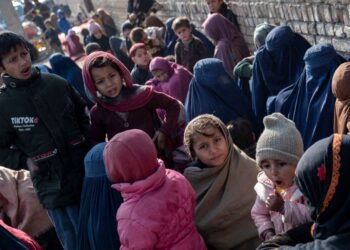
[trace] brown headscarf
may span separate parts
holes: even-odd
[[[34,190],[29,171],[23,170],[16,171],[0,166],[0,213],[9,217],[11,224],[10,226],[21,230],[33,237],[38,236],[52,228],[53,226],[48,216],[47,211],[43,208],[38,199]]]
[[[334,133],[346,134],[350,132],[350,62],[347,62],[340,65],[335,72],[333,77],[332,84],[332,91],[336,99],[334,115]]]
[[[255,201],[256,195],[254,191],[254,186],[256,182],[256,177],[258,172],[256,162],[250,158],[233,144],[232,140],[226,127],[219,119],[211,115],[201,115],[191,121],[188,126],[195,121],[204,117],[208,117],[217,121],[229,147],[229,153],[222,167],[202,168],[191,166],[186,169],[184,174],[190,182],[196,192],[196,200],[195,219],[197,227],[209,247],[216,249],[248,249],[256,249],[258,242],[257,231],[251,216],[251,209]]]

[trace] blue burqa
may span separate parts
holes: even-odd
[[[268,97],[277,95],[279,91],[292,84],[298,79],[303,70],[304,66],[303,56],[310,45],[301,35],[293,32],[289,26],[278,26],[269,33],[266,38],[265,45],[258,50],[253,65],[253,74],[251,83],[252,95],[252,104],[257,120],[259,128],[262,129],[262,122],[263,118],[267,113],[267,103]]]
[[[78,249],[91,250],[112,250],[120,248],[120,243],[117,231],[116,213],[123,200],[119,192],[111,188],[111,184],[106,175],[104,162],[103,161],[103,151],[106,143],[101,143],[94,146],[87,154],[84,160],[85,168],[85,174],[81,196],[78,233]]]
[[[213,114],[222,120],[225,124],[240,117],[247,119],[254,124],[254,116],[248,98],[244,95],[234,79],[230,77],[230,76],[226,71],[221,60],[214,58],[207,58],[199,61],[194,65],[193,77],[190,83],[189,89],[185,104],[186,116],[188,122],[197,116],[203,114]]]
[[[307,50],[304,57],[305,67],[299,79],[296,83],[281,91],[277,96],[274,103],[275,111],[283,113],[287,117],[295,122],[296,126],[302,135],[305,149],[309,147],[315,142],[328,136],[333,133],[333,122],[335,98],[332,93],[332,80],[334,72],[341,63],[345,62],[344,58],[337,54],[332,45],[328,44],[317,44]]]

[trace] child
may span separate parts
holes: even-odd
[[[74,57],[78,58],[78,56],[80,56],[85,52],[84,49],[83,45],[80,41],[80,39],[76,34],[74,30],[70,29],[66,38],[68,53],[70,57]]]
[[[66,18],[66,16],[64,12],[60,9],[58,9],[57,12],[58,22],[57,20],[58,27],[60,32],[65,33],[63,34],[67,35],[69,30],[71,27],[70,23],[69,22]]]
[[[130,34],[132,29],[133,29],[133,25],[128,21],[124,21],[126,22],[122,23],[121,30],[122,28],[122,37],[124,38],[123,42],[120,47],[120,49],[124,51],[124,53],[128,54],[128,52],[130,49],[132,45],[132,42],[130,38]]]
[[[303,142],[301,136],[294,123],[279,113],[275,113],[264,118],[264,122],[265,128],[258,140],[256,150],[256,160],[262,171],[258,175],[258,182],[254,188],[257,194],[256,201],[251,212],[260,236],[263,241],[268,240],[276,234],[282,233],[292,228],[311,220],[303,196],[294,182],[295,172],[296,166],[303,153]]]
[[[101,19],[103,26],[104,29],[108,38],[109,37],[116,35],[118,32],[117,28],[113,19],[110,15],[110,14],[105,11],[104,9],[100,8],[97,11],[98,14]]]
[[[130,74],[126,67],[117,59],[112,54],[103,52],[95,52],[86,57],[83,67],[83,76],[84,82],[89,92],[94,98],[97,103],[90,111],[91,121],[91,125],[90,138],[93,144],[106,141],[106,134],[108,141],[116,134],[129,129],[137,128],[146,132],[150,137],[154,139],[160,154],[165,153],[170,155],[173,148],[173,138],[176,133],[177,122],[180,110],[180,105],[176,100],[165,94],[154,91],[152,88],[133,84]],[[155,109],[163,109],[166,113],[166,120],[161,125]]]
[[[58,36],[58,34],[56,30],[52,27],[51,22],[49,19],[46,19],[45,22],[46,29],[45,34],[45,39],[48,41],[51,48],[54,52],[58,52],[62,54],[64,54],[64,53],[61,46],[61,42]]]
[[[163,30],[161,30],[160,34],[154,30],[155,31],[153,35],[151,34],[146,33],[147,29],[151,29],[150,28],[144,29],[140,27],[136,27],[131,30],[130,34],[130,38],[133,43],[133,44],[140,43],[144,43],[147,47],[147,49],[153,57],[160,56],[165,45],[163,40],[162,37]]]
[[[92,42],[91,41],[91,37],[89,33],[88,29],[84,28],[81,30],[81,34],[83,37],[83,43],[85,47],[88,43]]]
[[[90,21],[88,26],[90,37],[91,37],[90,42],[94,42],[98,43],[101,47],[103,51],[108,52],[110,52],[111,51],[109,43],[109,39],[103,32],[100,25],[97,23],[93,21]]]
[[[196,37],[192,35],[192,28],[189,19],[186,17],[179,17],[174,20],[172,27],[179,39],[175,46],[175,53],[176,63],[182,65],[186,68],[191,72],[193,72],[193,68],[196,62],[202,59],[207,57],[208,53],[204,45],[201,40]]]
[[[119,191],[111,189],[111,184],[106,175],[105,165],[103,161],[103,152],[106,143],[100,143],[93,147],[87,154],[84,159],[85,170],[85,174],[81,198],[78,233],[79,237],[78,245],[77,249],[103,249],[107,250],[112,249],[119,249],[120,245],[119,237],[117,231],[117,226],[115,218],[116,213],[123,200]]]
[[[133,69],[134,65],[133,61],[131,59],[128,55],[127,51],[126,44],[125,45],[121,45],[126,41],[116,36],[112,36],[109,40],[110,46],[113,53],[128,69],[130,71]]]
[[[33,69],[28,49],[24,38],[12,32],[2,32],[0,36],[0,69],[5,86],[1,91],[0,98],[0,165],[7,166],[13,169],[19,169],[26,166],[30,170],[34,188],[40,201],[48,211],[64,249],[71,250],[76,249],[76,238],[78,207],[84,170],[83,165],[83,159],[88,149],[87,138],[89,127],[89,119],[85,112],[85,103],[77,93],[64,79],[53,74],[41,73]]]
[[[147,80],[151,79],[153,76],[149,69],[149,66],[151,59],[150,53],[148,52],[147,47],[145,44],[141,43],[135,43],[131,48],[129,52],[129,57],[131,58],[134,63],[134,67],[131,72],[132,81],[138,84],[143,85],[145,84]]]
[[[234,14],[232,10],[230,10],[224,0],[206,0],[208,6],[211,14],[215,13],[219,13],[220,14],[226,18],[235,25],[238,29],[240,32],[240,30],[236,15]]]
[[[184,174],[191,183],[196,193],[196,202],[195,219],[197,228],[205,240],[209,249],[255,249],[259,242],[254,224],[250,216],[250,210],[254,202],[255,197],[253,188],[257,172],[256,163],[234,145],[227,129],[225,125],[215,116],[206,114],[194,118],[186,127],[184,138],[184,144],[188,153],[196,161],[185,170]]]
[[[194,192],[189,182],[180,174],[172,170],[166,169],[163,162],[157,158],[157,151],[151,138],[143,131],[137,129],[134,129],[119,133],[108,142],[104,151],[104,158],[108,178],[114,183],[112,187],[122,193],[124,200],[117,212],[118,230],[121,243],[121,249],[195,249],[201,250],[206,248],[200,235],[197,231],[193,220],[195,207]]]
[[[165,93],[184,103],[187,95],[189,84],[192,78],[192,74],[188,70],[181,66],[175,63],[170,62],[164,58],[160,57],[154,57],[151,62],[149,68],[151,72],[154,77],[145,84],[150,85],[154,87],[154,90]]]
[[[203,24],[204,31],[207,36],[213,41],[214,41],[215,47],[214,57],[219,59],[223,61],[226,70],[233,78],[233,70],[235,65],[244,58],[250,55],[250,53],[247,45],[242,34],[240,32],[238,28],[223,16],[220,14],[216,13],[211,15],[207,18]]]
[[[305,196],[309,201],[309,210],[314,223],[305,230],[299,230],[305,227],[295,228],[280,236],[276,236],[270,241],[265,244],[272,247],[263,247],[258,249],[291,249],[295,250],[306,249],[350,249],[350,225],[349,221],[350,201],[349,185],[350,173],[350,168],[348,167],[350,163],[350,137],[347,135],[334,134],[313,144],[303,155],[298,164],[296,171],[296,183]]]
[[[92,42],[88,43],[85,47],[85,51],[86,55],[88,55],[94,52],[98,51],[102,51],[102,49],[100,45],[97,43],[95,42]]]
[[[336,70],[333,76],[332,83],[332,90],[333,94],[336,98],[334,114],[334,133],[346,134],[350,134],[350,96],[349,85],[348,83],[350,79],[350,63],[347,62],[340,65]]]

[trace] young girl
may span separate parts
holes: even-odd
[[[90,21],[88,27],[90,35],[90,42],[95,42],[99,44],[101,46],[102,50],[107,52],[111,51],[109,43],[109,38],[106,36],[101,27],[99,24],[93,21]]]
[[[196,204],[195,217],[196,225],[206,242],[207,246],[211,249],[255,249],[259,242],[257,232],[250,215],[250,210],[254,203],[255,195],[253,189],[257,172],[256,163],[234,145],[226,127],[218,118],[212,115],[200,115],[192,120],[186,127],[184,138],[184,143],[188,152],[195,162],[185,170],[185,175],[192,185],[196,192]]]
[[[256,150],[256,160],[262,171],[258,175],[258,182],[254,188],[257,193],[256,201],[252,209],[251,213],[257,227],[260,236],[263,241],[268,240],[276,234],[282,233],[301,224],[311,221],[309,214],[304,198],[294,182],[295,172],[296,166],[303,152],[303,143],[302,138],[294,123],[279,113],[275,113],[264,118],[265,129],[259,138]]]
[[[117,212],[118,227],[118,231],[121,243],[121,249],[192,249],[201,250],[206,248],[202,239],[196,229],[194,222],[195,194],[189,182],[180,174],[172,170],[166,169],[162,161],[157,158],[156,149],[151,138],[141,130],[133,129],[115,135],[107,144],[104,151],[104,159],[106,166],[107,177],[114,183],[111,187],[121,192],[124,200]]]
[[[165,94],[153,91],[152,88],[133,84],[130,74],[126,67],[117,59],[109,53],[103,52],[92,52],[85,60],[83,67],[83,77],[86,87],[97,103],[91,110],[90,114],[91,118],[91,125],[90,138],[93,144],[106,141],[106,134],[109,141],[116,133],[135,128],[142,130],[155,140],[160,153],[169,154],[173,148],[171,144],[174,133],[176,133],[177,122],[180,110],[180,105],[178,101]],[[161,125],[155,109],[163,109],[166,113],[166,119]]]
[[[75,57],[75,59],[79,58],[79,56],[83,56],[81,55],[85,52],[84,49],[83,45],[80,41],[80,39],[79,37],[73,29],[69,29],[66,38],[68,52],[70,57]]]
[[[170,62],[164,58],[160,57],[156,57],[151,60],[149,68],[154,77],[154,78],[145,83],[149,85],[153,86],[156,91],[162,92],[167,94],[171,96],[184,103],[187,95],[189,84],[192,78],[192,74],[185,68],[175,63]]]

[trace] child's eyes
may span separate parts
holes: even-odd
[[[200,149],[205,149],[209,146],[206,144],[202,144],[204,145],[200,145],[199,148]]]
[[[271,166],[268,164],[262,164],[261,167],[263,169],[267,169]]]
[[[221,141],[223,139],[221,138],[215,138],[215,140],[214,140],[216,143]]]
[[[287,163],[285,162],[279,162],[279,166],[281,166],[282,167],[287,165]]]

